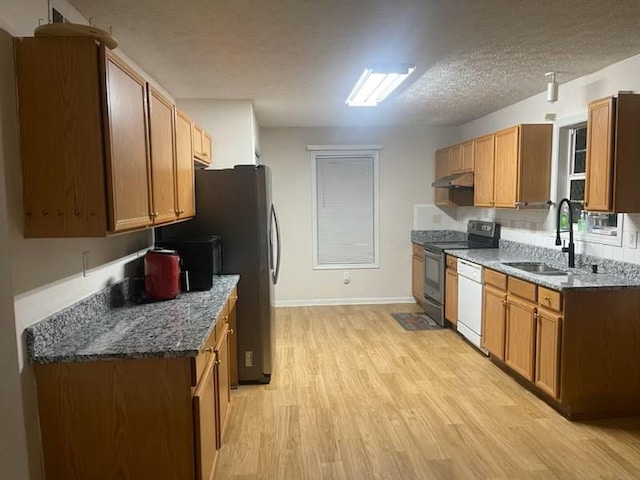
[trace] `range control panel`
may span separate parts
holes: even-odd
[[[477,220],[469,220],[467,230],[468,234],[475,235],[492,238],[499,238],[499,229],[500,225],[494,222],[490,222]]]

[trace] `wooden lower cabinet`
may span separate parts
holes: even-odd
[[[413,243],[412,268],[412,293],[415,300],[419,303],[421,303],[424,295],[424,271],[423,246]]]
[[[486,269],[483,293],[483,319],[482,344],[491,354],[492,359],[508,371],[513,371],[528,381],[530,388],[569,419],[581,419],[640,415],[640,288],[614,289],[570,289],[558,291]]]
[[[203,376],[193,398],[195,438],[196,470],[196,479],[201,480],[210,480],[213,476],[218,447],[218,435],[217,420],[219,413],[215,376],[216,356],[212,355],[208,363]]]
[[[456,271],[452,269],[446,269],[445,292],[445,318],[455,325],[457,324],[458,306],[458,276]]]
[[[560,354],[562,317],[554,312],[539,308],[537,316],[536,341],[536,357],[535,380],[536,386],[550,395],[555,398],[559,398],[559,392]]]
[[[237,372],[236,358],[230,355],[231,336],[230,321],[235,322],[235,289],[219,316],[215,327],[197,357],[158,358],[40,364],[34,364],[45,475],[46,479],[82,479],[111,480],[116,478],[186,480],[211,480],[214,475],[217,450],[221,448],[224,431],[230,411],[230,387],[233,369]]]
[[[517,299],[509,295],[507,299],[506,331],[505,354],[505,363],[515,371],[530,381],[534,381],[534,362],[535,346],[536,324],[536,306],[532,304]]]
[[[222,447],[222,437],[228,416],[230,401],[230,364],[228,336],[229,330],[227,325],[225,325],[218,340],[215,352],[216,356],[215,373],[215,378],[217,398],[217,410],[216,427],[217,439],[216,443],[218,449]]]
[[[482,346],[486,349],[494,356],[504,361],[505,357],[505,341],[507,292],[485,285],[483,289],[483,299]]]

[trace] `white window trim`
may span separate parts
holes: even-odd
[[[556,168],[554,173],[556,186],[556,197],[555,201],[556,205],[559,200],[569,196],[570,174],[569,158],[571,153],[571,143],[562,144],[560,132],[569,130],[573,127],[580,124],[587,123],[588,119],[588,112],[585,112],[561,119],[556,122],[554,126],[554,152],[556,152]],[[618,213],[618,235],[615,237],[610,237],[584,232],[577,232],[574,227],[574,240],[590,243],[622,247],[623,244],[624,228],[624,214]],[[560,178],[560,162],[564,162],[566,171],[565,172],[564,178]],[[555,236],[555,223],[552,235]],[[564,231],[562,235],[568,235]],[[563,152],[559,151],[562,147]]]
[[[348,145],[344,146],[338,145],[308,145],[306,149],[310,152],[311,168],[312,218],[312,252],[313,270],[374,269],[380,268],[379,243],[379,150],[383,149],[381,145]],[[374,165],[374,262],[366,264],[342,264],[318,265],[317,190],[317,158],[327,156],[358,157],[364,156],[372,156]]]

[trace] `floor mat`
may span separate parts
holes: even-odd
[[[391,313],[392,317],[407,331],[432,330],[442,329],[443,327],[438,324],[426,315],[421,313]]]

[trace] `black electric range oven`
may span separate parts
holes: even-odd
[[[447,322],[444,316],[445,274],[445,250],[488,248],[497,248],[499,243],[500,225],[496,223],[476,220],[469,220],[467,227],[467,241],[437,242],[427,242],[423,243],[424,251],[424,281],[423,306],[427,315],[442,326],[446,326]]]

